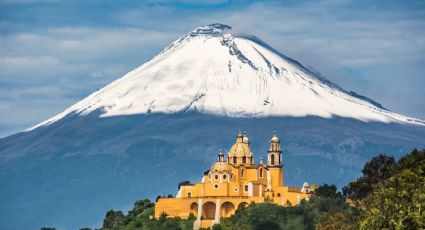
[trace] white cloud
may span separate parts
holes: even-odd
[[[54,65],[57,65],[59,62],[56,58],[52,57],[45,56],[42,56],[38,57],[0,57],[0,69],[4,69],[12,67],[19,68],[37,68],[41,67],[46,68],[50,68]]]
[[[4,47],[0,61],[0,71],[2,78],[9,78],[14,82],[21,82],[28,79],[28,73],[38,82],[44,82],[55,79],[55,83],[60,78],[69,79],[79,79],[90,76],[93,72],[105,71],[105,68],[117,70],[114,72],[106,71],[110,73],[122,74],[151,57],[169,42],[170,35],[165,32],[131,28],[110,29],[106,28],[100,28],[80,27],[74,28],[66,27],[64,28],[50,28],[37,30],[32,33],[23,33],[7,35],[0,38],[0,43]],[[120,75],[112,76],[108,75],[111,79],[120,77]],[[126,66],[127,70],[123,70]]]
[[[168,44],[173,36],[166,32],[134,28],[108,28],[86,27],[49,27],[42,29],[36,29],[31,32],[15,33],[5,35],[0,38],[1,51],[0,62],[0,113],[0,127],[9,127],[10,125],[29,124],[33,125],[59,112],[93,91],[115,79],[141,64],[157,53]]]

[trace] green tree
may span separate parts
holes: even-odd
[[[315,229],[320,230],[329,230],[342,229],[346,229],[348,228],[347,223],[347,217],[344,213],[340,212],[335,212],[337,213],[325,213],[320,216],[315,226]]]
[[[325,184],[322,185],[318,187],[315,191],[315,195],[319,197],[336,198],[341,198],[343,197],[341,193],[342,192],[337,192],[337,188],[336,185],[333,184],[331,185],[325,183]]]
[[[149,199],[145,199],[143,200],[139,200],[134,203],[134,205],[133,209],[129,211],[128,216],[134,217],[139,215],[145,211],[148,208],[154,207],[154,203],[152,203]]]
[[[214,224],[211,229],[212,230],[222,230],[222,227],[218,224]]]
[[[361,229],[425,229],[425,150],[419,151],[414,149],[410,154],[400,159],[394,171],[393,176],[375,188],[373,192],[367,197],[363,203],[364,214],[360,222]]]
[[[126,219],[123,213],[120,211],[109,210],[107,213],[103,222],[103,226],[102,227],[103,229],[114,230],[118,230],[123,228],[126,224]]]
[[[159,220],[161,222],[165,222],[167,220],[167,216],[169,216],[164,212],[162,213],[161,214]]]
[[[344,226],[344,229],[358,229],[354,216],[358,216],[356,209],[347,205],[344,198],[314,197],[308,201],[303,200],[299,206],[286,207],[280,206],[269,202],[254,204],[244,209],[239,209],[233,216],[221,220],[220,225],[221,229],[225,230],[242,229],[252,230],[261,229],[309,229],[315,229],[315,226],[321,226],[317,229],[332,229],[333,226]]]
[[[350,183],[342,189],[343,193],[346,197],[351,198],[357,205],[363,199],[367,197],[373,190],[375,186],[391,177],[393,174],[396,163],[393,157],[382,154],[379,154],[370,161],[366,163],[362,171],[363,175],[355,181]]]
[[[181,186],[186,185],[190,185],[191,184],[190,181],[183,181],[179,183],[178,186],[178,190],[180,190]]]

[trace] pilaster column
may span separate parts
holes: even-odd
[[[254,183],[250,182],[248,184],[248,195],[249,197],[253,197],[254,195],[254,191],[253,184]]]
[[[201,225],[202,209],[202,198],[199,198],[198,201],[198,209],[197,218],[194,222],[194,224],[193,229],[196,230],[200,229]]]
[[[272,191],[271,177],[270,172],[271,171],[267,170],[267,189],[268,191]]]
[[[216,202],[216,206],[215,215],[214,222],[213,220],[212,225],[217,224],[219,223],[221,216],[220,218],[220,213],[221,205],[220,198],[218,198]]]
[[[263,197],[263,186],[261,183],[259,186],[259,196],[262,197]]]
[[[197,220],[201,220],[202,214],[202,198],[199,198],[198,201],[198,207]]]

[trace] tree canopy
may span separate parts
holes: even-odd
[[[361,229],[425,229],[425,150],[419,151],[414,149],[410,154],[400,159],[394,169],[392,176],[378,185],[364,201],[362,208],[364,212],[361,224]]]
[[[393,175],[396,163],[394,157],[385,155],[383,154],[379,154],[370,161],[366,163],[362,171],[363,175],[355,181],[350,183],[342,189],[344,195],[352,200],[357,203],[361,200],[367,197],[373,190],[375,186],[384,181]]]

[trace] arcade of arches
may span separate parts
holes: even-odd
[[[248,207],[250,205],[246,202],[242,202],[234,204],[235,203],[228,201],[226,201],[220,205],[220,217],[224,218],[229,217],[234,214],[235,214],[236,210],[236,209],[240,209]],[[202,219],[208,219],[212,220],[216,218],[215,217],[217,209],[217,204],[214,202],[210,201],[203,203],[202,210]],[[194,216],[197,216],[199,207],[197,202],[193,202],[190,206],[190,214]]]

